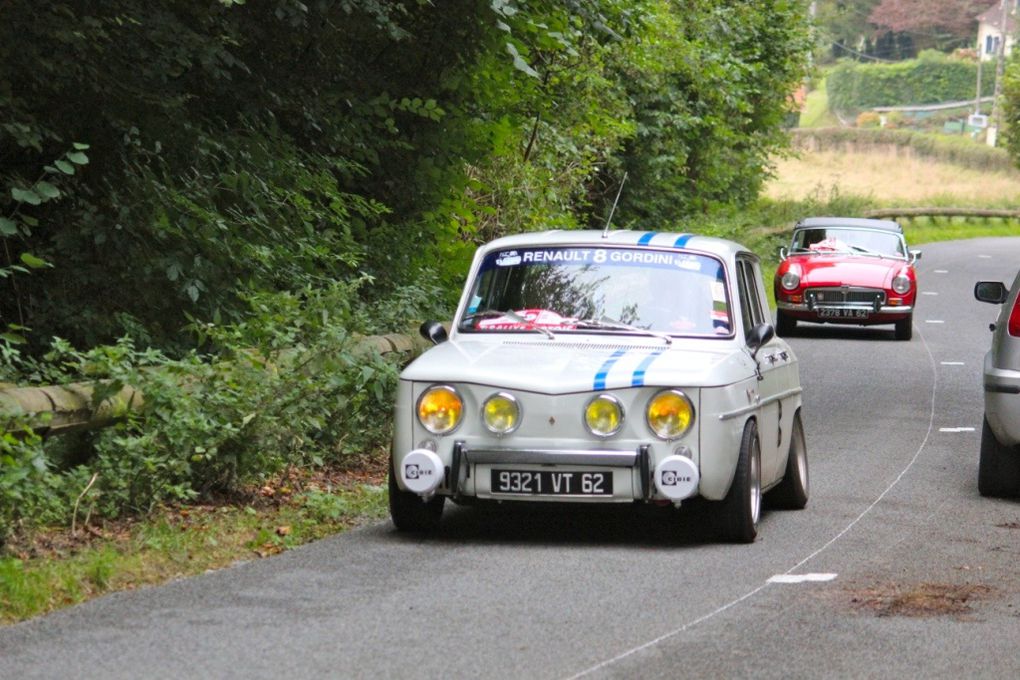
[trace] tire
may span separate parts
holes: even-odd
[[[809,495],[809,482],[807,448],[799,410],[795,413],[792,427],[790,447],[783,480],[767,494],[770,507],[782,509],[799,510],[806,507]]]
[[[996,438],[988,423],[984,417],[981,439],[978,478],[978,488],[981,495],[987,497],[1012,497],[1020,495],[1020,451],[1015,447],[1004,446]]]
[[[901,341],[911,341],[913,328],[912,319],[912,315],[904,319],[895,322],[895,339]]]
[[[741,543],[752,543],[757,535],[762,503],[760,467],[761,461],[761,450],[756,421],[750,419],[745,426],[741,441],[739,455],[733,481],[726,497],[721,503],[722,536],[727,541]]]
[[[780,310],[776,311],[776,332],[779,337],[790,337],[795,335],[797,326],[797,319],[792,317]]]
[[[428,532],[437,528],[443,512],[445,497],[438,495],[427,501],[415,494],[398,488],[391,459],[388,479],[389,501],[389,508],[392,521],[398,530],[403,532],[420,533]]]

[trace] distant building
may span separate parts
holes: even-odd
[[[1002,4],[1000,0],[978,17],[978,51],[982,61],[995,60],[1002,38]],[[1017,24],[1017,13],[1020,0],[1006,0],[1006,18],[1005,55],[1010,55],[1015,39]]]

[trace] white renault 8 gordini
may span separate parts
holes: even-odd
[[[808,501],[808,471],[797,360],[791,348],[773,332],[758,256],[734,242],[689,234],[624,231],[553,231],[500,238],[477,250],[450,332],[437,322],[423,323],[422,333],[436,344],[402,371],[397,394],[389,487],[391,516],[398,530],[421,531],[437,526],[447,497],[458,504],[472,501],[675,504],[696,496],[715,502],[724,539],[750,543],[757,535],[764,491],[772,507],[802,509]]]

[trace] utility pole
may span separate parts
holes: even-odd
[[[1005,64],[1005,48],[1007,36],[1007,0],[1001,0],[1000,7],[1000,40],[997,47],[996,62],[996,72],[993,99],[992,124],[988,130],[986,141],[989,146],[996,146],[998,132],[1001,128],[1002,110],[1000,99],[1001,95]]]

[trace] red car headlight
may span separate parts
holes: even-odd
[[[788,271],[781,277],[781,285],[784,290],[791,291],[797,289],[800,284],[800,277],[795,271]]]
[[[892,289],[897,293],[901,295],[908,293],[911,289],[912,283],[909,277],[902,273],[901,273],[892,279]]]

